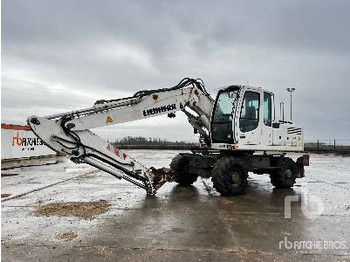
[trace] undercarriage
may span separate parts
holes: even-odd
[[[296,162],[282,154],[256,154],[252,152],[247,152],[238,154],[231,151],[216,152],[204,151],[201,153],[197,153],[179,154],[173,159],[170,166],[174,173],[173,180],[181,185],[188,186],[195,182],[198,176],[205,178],[211,177],[215,189],[224,196],[235,196],[243,193],[247,186],[248,171],[259,175],[266,174],[270,175],[271,183],[277,188],[288,188],[293,187],[296,179],[304,176],[304,166],[308,166],[308,155],[304,155],[298,158]]]

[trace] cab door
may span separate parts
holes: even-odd
[[[273,129],[272,127],[273,119],[274,111],[273,113],[274,108],[273,103],[273,97],[272,93],[266,92],[264,90],[263,95],[263,103],[262,114],[263,118],[262,129],[262,145],[272,146],[273,144]]]
[[[238,91],[240,87],[232,86],[223,90],[218,93],[216,101],[213,112],[211,124],[211,138],[213,143],[223,143],[230,144],[234,143],[234,139],[233,118],[235,111]]]
[[[247,89],[244,93],[242,102],[240,108],[239,120],[238,124],[239,134],[239,144],[248,146],[257,145],[261,144],[261,94],[258,90],[251,90]]]

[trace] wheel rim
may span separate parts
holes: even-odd
[[[187,178],[189,175],[189,171],[190,167],[189,164],[186,164],[183,168],[183,173]]]
[[[232,172],[230,177],[230,181],[233,186],[237,186],[239,184],[240,180],[240,176],[239,172],[235,171],[233,172]]]
[[[290,181],[293,177],[293,171],[291,169],[288,169],[284,170],[284,176],[287,181]]]

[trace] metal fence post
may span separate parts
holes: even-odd
[[[319,151],[319,140],[317,140],[317,151]]]
[[[336,140],[334,140],[333,147],[334,151],[336,151]]]

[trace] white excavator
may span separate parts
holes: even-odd
[[[28,118],[28,124],[34,133],[50,148],[62,155],[68,155],[74,163],[85,163],[104,171],[120,179],[124,179],[146,190],[147,194],[154,195],[165,182],[175,181],[181,185],[191,185],[200,176],[206,178],[212,177],[213,187],[224,196],[235,196],[243,193],[247,186],[248,171],[258,174],[269,174],[273,185],[277,188],[291,188],[297,179],[304,176],[304,166],[309,166],[309,156],[304,154],[295,161],[285,155],[289,152],[304,152],[303,128],[293,125],[291,121],[275,120],[274,94],[259,87],[237,85],[226,86],[220,89],[215,100],[207,92],[201,79],[185,78],[175,87],[140,91],[130,97],[110,100],[99,100],[91,107],[80,110],[52,115],[44,117],[32,116]],[[194,132],[199,134],[200,146],[191,153],[178,154],[172,161],[169,168],[158,169],[147,167],[115,146],[96,135],[90,129],[104,126],[117,125],[123,123],[167,114],[171,119],[177,111],[181,111],[187,115],[189,123],[194,127]]]

